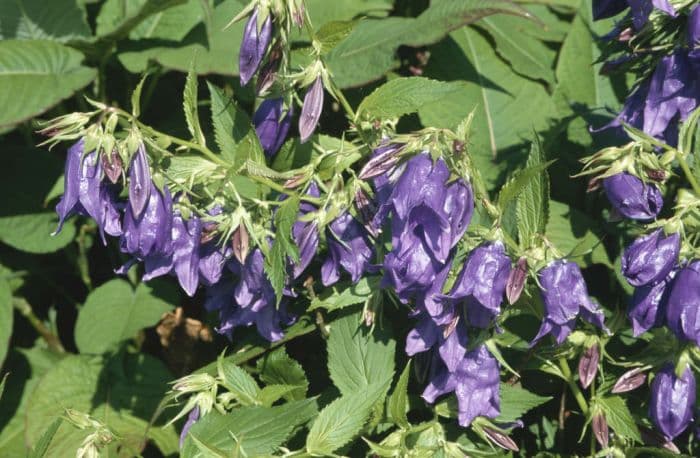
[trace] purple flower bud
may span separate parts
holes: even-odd
[[[113,149],[110,155],[104,152],[100,155],[103,169],[108,179],[114,184],[116,184],[121,176],[123,165],[121,158],[116,149]]]
[[[696,260],[679,270],[673,282],[666,306],[666,314],[667,326],[681,339],[694,342],[700,346],[700,311],[700,261]]]
[[[258,30],[258,7],[256,7],[246,23],[239,53],[239,69],[241,86],[246,86],[258,69],[264,57],[267,48],[271,40],[272,34],[272,20],[271,15],[267,16],[260,30]]]
[[[232,241],[233,253],[237,260],[242,264],[244,264],[248,255],[250,246],[249,245],[249,235],[244,223],[239,225],[234,232],[232,237]]]
[[[136,218],[140,217],[149,200],[152,186],[151,183],[151,176],[145,147],[142,143],[139,147],[131,162],[129,173],[129,200],[131,211]]]
[[[509,304],[514,304],[519,298],[523,290],[527,280],[528,268],[527,257],[520,257],[516,263],[515,267],[510,271],[506,285],[506,294]]]
[[[585,389],[589,387],[595,378],[597,373],[600,355],[599,347],[596,343],[585,349],[580,358],[578,366],[579,379],[581,386]]]
[[[358,175],[358,177],[364,180],[372,178],[386,173],[395,167],[399,159],[398,155],[404,146],[403,144],[393,143],[389,143],[389,144],[381,146],[374,150],[374,154],[363,167]]]
[[[499,313],[511,267],[511,262],[505,251],[503,243],[497,241],[492,243],[485,243],[476,248],[470,253],[449,294],[444,296],[446,300],[457,303],[463,303],[466,308],[467,319],[471,325],[485,329]]]
[[[262,95],[268,91],[272,86],[277,78],[277,74],[283,54],[282,47],[278,41],[271,49],[268,55],[267,63],[263,65],[259,72],[256,87],[256,94]]]
[[[597,441],[604,450],[608,447],[609,439],[609,430],[606,418],[604,412],[599,412],[594,414],[591,421],[593,433]]]
[[[173,219],[172,233],[173,247],[173,269],[183,290],[191,297],[196,291],[199,281],[200,255],[200,242],[202,230],[202,223],[199,218],[194,217],[185,222],[180,215],[176,215]]]
[[[303,221],[296,221],[292,228],[292,236],[299,250],[299,262],[293,265],[292,275],[295,279],[299,277],[312,261],[317,251],[319,240],[319,233],[316,221],[305,222]],[[303,201],[300,206],[299,218],[309,213],[316,211],[316,208],[311,204]],[[307,191],[307,195],[313,197],[319,197],[320,193],[317,185],[312,182]]]
[[[617,15],[628,7],[627,0],[593,0],[592,8],[593,10],[593,19],[598,20],[611,17]]]
[[[293,113],[292,107],[285,111],[283,98],[264,100],[257,110],[253,118],[253,123],[260,142],[267,157],[271,158],[278,152],[285,140],[290,126]]]
[[[641,368],[634,368],[624,373],[616,382],[611,391],[614,395],[615,394],[631,391],[642,385],[646,380],[646,375]]]
[[[172,199],[168,189],[164,188],[162,193],[149,181],[149,198],[145,208],[139,216],[135,216],[132,206],[128,205],[125,212],[123,233],[120,241],[121,251],[131,254],[140,259],[153,255],[168,255],[172,253]]]
[[[664,237],[663,229],[657,229],[656,231],[638,238],[629,246],[625,250],[621,259],[622,273],[630,284],[634,286],[642,286],[660,281],[667,277],[677,262],[680,249],[680,236],[677,232]]]
[[[495,444],[504,449],[513,451],[518,453],[519,448],[515,442],[510,437],[503,433],[499,431],[489,427],[482,427],[482,429],[488,439],[492,441]]]
[[[81,173],[82,156],[84,145],[84,140],[80,139],[79,141],[69,148],[65,163],[64,176],[64,192],[62,197],[56,207],[56,211],[59,217],[58,226],[54,234],[56,234],[60,232],[66,219],[73,213],[79,212],[80,207],[78,207],[79,200]]]
[[[310,87],[305,96],[299,121],[299,131],[302,144],[309,139],[315,130],[319,121],[323,106],[324,96],[323,81],[319,75]]]
[[[663,205],[663,198],[660,192],[656,186],[652,184],[646,184],[636,177],[625,172],[603,179],[604,187],[608,198],[614,209],[627,218],[638,220],[650,220],[656,217],[659,213]]]
[[[691,11],[688,18],[687,29],[687,40],[688,46],[692,48],[699,44],[700,40],[700,6],[695,6]]]
[[[681,377],[676,377],[673,364],[667,364],[661,371],[657,373],[651,385],[652,392],[649,410],[651,419],[655,425],[663,434],[667,440],[671,441],[685,430],[689,425],[692,419],[696,396],[696,382],[690,367],[686,367]]]
[[[635,289],[628,311],[628,315],[633,324],[633,334],[636,337],[654,327],[662,326],[671,285],[677,271],[673,269],[666,278],[656,283],[651,283]]]
[[[340,274],[340,267],[350,274],[353,283],[357,282],[365,271],[370,267],[371,260],[374,256],[373,245],[362,225],[354,218],[349,213],[345,212],[333,221],[326,232],[329,252],[329,256],[322,266],[322,282],[324,286],[328,286],[338,281]]]
[[[539,272],[539,280],[541,285],[545,311],[545,317],[538,333],[531,343],[532,346],[547,333],[552,333],[557,343],[561,344],[573,330],[577,316],[581,313],[584,319],[608,332],[603,322],[604,316],[598,306],[590,298],[579,266],[575,263],[564,260],[558,260],[551,263]]]
[[[199,418],[199,407],[195,406],[190,412],[188,416],[187,420],[182,429],[179,440],[179,448],[182,449],[185,440],[190,429],[196,422]]]

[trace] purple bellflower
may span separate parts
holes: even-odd
[[[646,184],[636,177],[627,173],[621,173],[604,179],[603,183],[607,197],[615,210],[622,215],[631,219],[644,221],[653,219],[660,213],[663,203],[663,198],[660,192],[656,186],[652,184]]]
[[[665,279],[636,288],[633,294],[628,312],[628,316],[632,322],[633,332],[635,338],[653,327],[657,327],[663,324],[668,298],[673,280],[677,272],[676,270],[672,270]]]
[[[679,270],[672,285],[666,306],[666,314],[667,326],[681,339],[693,342],[700,346],[700,261],[696,260]]]
[[[138,218],[145,208],[149,199],[151,191],[151,176],[145,146],[141,144],[132,159],[129,171],[129,202],[133,215]]]
[[[366,230],[351,214],[345,212],[332,222],[326,232],[329,252],[329,256],[322,266],[321,270],[323,286],[328,286],[338,281],[341,267],[350,274],[353,283],[358,282],[363,273],[369,269],[374,253],[373,246]]]
[[[285,140],[290,127],[293,114],[292,105],[288,110],[284,110],[284,98],[278,98],[276,99],[269,99],[262,102],[255,113],[253,119],[253,123],[257,134],[266,156],[269,158],[273,157],[279,150]]]
[[[622,273],[630,284],[637,287],[658,282],[666,278],[676,264],[680,250],[680,233],[675,233],[665,236],[662,228],[653,232],[639,237],[630,245],[626,248],[621,259]]]
[[[292,277],[295,279],[299,277],[312,261],[317,251],[319,240],[319,233],[316,221],[297,221],[293,224],[292,231],[292,236],[299,249],[299,262],[292,265]],[[301,202],[298,216],[301,217],[305,215],[317,211],[316,207],[308,202],[303,201]],[[307,195],[313,197],[319,197],[320,193],[317,185],[312,181],[307,191]]]
[[[691,11],[688,18],[687,31],[687,40],[688,46],[692,48],[699,44],[700,44],[700,6],[695,6]]]
[[[199,406],[195,406],[190,412],[184,425],[181,431],[179,439],[179,448],[182,449],[185,440],[190,429],[196,422],[200,418]]]
[[[542,297],[544,302],[545,314],[543,321],[538,333],[532,342],[531,346],[548,333],[552,333],[557,343],[561,344],[573,330],[577,316],[581,313],[582,317],[589,322],[608,332],[604,324],[604,315],[597,305],[590,298],[579,266],[575,263],[564,260],[558,260],[552,262],[539,272],[539,279],[542,289]]]
[[[631,9],[633,24],[635,29],[639,30],[646,24],[651,13],[655,9],[659,10],[673,17],[678,16],[675,10],[668,0],[626,0]]]
[[[406,354],[410,357],[423,352],[430,350],[442,335],[442,329],[433,321],[429,315],[425,314],[420,314],[419,319],[414,329],[409,332],[407,336],[405,350]]]
[[[446,300],[464,304],[468,321],[471,325],[485,329],[499,313],[511,267],[511,262],[505,251],[505,246],[499,241],[491,243],[486,243],[472,250],[456,280],[455,284],[449,294],[444,296]]]
[[[324,93],[322,77],[318,76],[307,92],[304,98],[302,109],[299,121],[299,130],[301,142],[304,143],[309,139],[317,127],[322,111],[324,99]]]
[[[272,17],[268,14],[259,31],[258,28],[258,7],[256,7],[246,23],[239,53],[239,69],[241,86],[247,85],[259,68],[272,37]]]
[[[662,432],[666,439],[670,441],[682,433],[689,425],[693,417],[696,395],[696,382],[691,369],[687,365],[681,377],[677,377],[672,364],[667,364],[654,378],[651,385],[650,417],[657,428]]]
[[[139,216],[135,215],[131,205],[127,206],[124,217],[123,232],[120,242],[121,250],[143,260],[150,256],[168,256],[172,251],[172,198],[166,186],[161,193],[153,183],[149,183],[150,189],[148,202]]]

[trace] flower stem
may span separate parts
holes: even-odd
[[[563,358],[560,358],[558,361],[559,366],[581,410],[584,415],[587,415],[589,410],[588,405],[584,396],[575,381],[567,361]]]
[[[56,353],[65,353],[65,350],[59,338],[48,329],[41,320],[37,317],[29,303],[23,298],[13,298],[13,307],[17,309],[29,322],[32,326],[41,336],[47,343],[50,349]]]
[[[694,176],[690,169],[689,165],[685,159],[684,154],[679,152],[677,155],[677,158],[682,169],[694,192],[698,196],[700,196],[700,186]]]

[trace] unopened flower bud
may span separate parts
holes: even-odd
[[[599,412],[594,414],[591,422],[594,435],[597,441],[604,450],[608,447],[609,439],[609,430],[605,415],[603,412]]]
[[[261,63],[272,37],[272,19],[271,14],[267,16],[260,30],[258,30],[258,15],[259,9],[256,7],[246,24],[239,54],[239,68],[241,85],[244,86],[251,80]]]
[[[513,451],[518,453],[519,449],[517,445],[510,437],[503,433],[490,427],[482,426],[481,428],[488,439],[498,446],[504,449]]]
[[[241,223],[236,229],[233,233],[232,238],[232,246],[234,255],[238,261],[242,264],[244,264],[249,252],[249,235],[244,223]]]
[[[101,155],[102,167],[107,177],[112,183],[116,184],[121,176],[122,172],[123,164],[121,158],[116,149],[112,149],[111,154],[106,152],[106,151]]]
[[[689,425],[693,417],[693,409],[695,405],[696,391],[696,382],[691,368],[687,365],[681,377],[676,377],[673,364],[668,364],[656,374],[651,386],[652,394],[649,409],[651,418],[656,427],[662,432],[667,441],[671,441],[683,432]]]
[[[134,217],[139,218],[148,203],[152,187],[151,182],[151,176],[145,146],[141,143],[131,162],[129,169],[129,201]]]
[[[302,144],[309,139],[317,127],[322,111],[324,99],[324,95],[323,82],[321,76],[318,76],[307,92],[305,96],[299,121],[299,131]]]
[[[398,162],[400,153],[404,145],[392,143],[387,145],[381,146],[375,150],[375,154],[368,161],[358,174],[359,178],[364,180],[372,178],[386,173],[394,167]]]
[[[526,257],[520,257],[510,272],[506,284],[506,297],[510,305],[514,304],[519,298],[523,290],[527,280],[528,265]]]
[[[589,387],[595,378],[598,370],[598,366],[600,355],[598,344],[594,344],[584,350],[579,360],[578,370],[580,383],[584,389]]]
[[[640,368],[634,368],[624,373],[616,382],[611,391],[614,394],[631,391],[642,385],[646,380],[646,373]]]

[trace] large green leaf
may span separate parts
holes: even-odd
[[[298,362],[287,355],[284,348],[280,348],[259,359],[257,363],[257,367],[262,381],[269,385],[290,385],[298,387],[285,396],[288,400],[300,400],[305,398],[309,383],[303,368]]]
[[[34,40],[0,40],[0,104],[3,108],[0,112],[0,126],[11,125],[28,119],[45,111],[91,82],[96,74],[95,70],[81,65],[82,56],[79,52],[54,42]]]
[[[155,296],[149,286],[142,284],[134,291],[125,280],[116,279],[108,282],[93,291],[88,297],[85,304],[80,311],[76,324],[75,337],[77,347],[83,353],[99,354],[105,352],[121,342],[135,336],[138,331],[146,327],[155,325],[160,319],[162,314],[172,309],[172,305]]]
[[[517,198],[516,209],[518,228],[521,243],[524,247],[528,247],[532,237],[536,234],[544,232],[547,225],[549,214],[549,176],[547,170],[543,169],[540,173],[533,177],[527,184]],[[540,166],[546,163],[546,156],[538,136],[535,134],[526,166],[530,168]]]
[[[87,23],[85,10],[82,4],[76,0],[5,0],[0,3],[0,39],[20,39],[24,40],[43,39],[61,42],[66,42],[77,37],[89,37],[92,33]]]
[[[334,80],[342,87],[358,86],[373,80],[381,78],[385,73],[398,65],[395,53],[400,45],[418,47],[436,43],[451,31],[489,15],[499,13],[523,14],[523,10],[506,1],[494,0],[487,2],[480,0],[440,0],[431,2],[430,6],[416,18],[404,18],[396,17],[380,20],[367,20],[360,23],[347,38],[331,51],[328,56],[328,64],[334,76]]]
[[[517,386],[513,386],[502,383],[500,387],[501,412],[497,420],[506,423],[515,421],[519,419],[528,411],[550,400],[551,396],[540,396]]]
[[[564,255],[570,256],[578,263],[584,267],[591,264],[600,263],[613,267],[599,236],[601,230],[599,224],[583,212],[567,205],[556,201],[549,201],[550,217],[546,230],[546,236]]]
[[[313,310],[319,308],[323,308],[329,311],[342,309],[351,305],[360,304],[366,302],[377,289],[382,278],[374,276],[372,277],[364,277],[354,284],[350,283],[343,283],[337,284],[325,290],[311,301],[308,310]]]
[[[57,216],[53,213],[38,213],[31,214],[0,217],[0,241],[19,250],[37,254],[48,253],[60,250],[72,241],[76,233],[75,226],[71,224],[64,226],[62,232],[54,236],[49,235],[57,228]]]
[[[191,428],[181,452],[182,456],[193,458],[207,458],[211,456],[199,449],[192,437],[211,448],[225,452],[225,456],[232,456],[232,452],[238,448],[244,452],[241,456],[259,456],[271,453],[284,442],[294,428],[308,421],[316,415],[316,404],[314,399],[307,399],[302,401],[296,401],[274,407],[244,407],[236,409],[226,415],[221,415],[215,410],[201,419]]]
[[[0,278],[0,366],[1,368],[8,351],[10,338],[12,333],[13,317],[12,293],[9,284],[4,278]]]
[[[642,439],[634,418],[623,398],[615,395],[610,397],[600,397],[597,402],[604,412],[608,424],[617,434],[626,438],[632,439],[638,443],[642,443]]]
[[[129,32],[129,38],[134,39],[149,39],[147,38],[182,40],[186,35],[202,18],[202,3],[196,0],[184,1],[180,0],[174,1],[122,0],[107,0],[101,9],[96,21],[98,35],[106,35],[113,32],[131,18],[142,16],[142,21],[132,26]],[[147,3],[151,3],[150,10],[144,8]]]
[[[497,56],[490,43],[481,34],[469,27],[451,33],[451,38],[431,48],[431,58],[425,72],[426,76],[447,81],[460,80],[460,90],[425,105],[419,111],[420,119],[425,126],[455,128],[474,110],[474,115],[469,142],[469,153],[490,188],[502,179],[501,174],[509,162],[516,163],[527,149],[526,138],[531,138],[532,131],[547,128],[549,116],[554,112],[554,105],[548,93],[542,85],[518,75]]]
[[[97,18],[97,33],[98,37],[114,40],[118,40],[124,38],[128,35],[136,28],[140,26],[145,20],[173,7],[184,4],[187,0],[107,0],[107,2],[103,5]],[[152,21],[151,23],[143,26],[147,31],[149,26],[156,27]],[[180,11],[181,14],[190,11]]]
[[[384,385],[388,388],[394,374],[394,360],[395,342],[388,334],[385,329],[380,329],[378,325],[373,332],[361,322],[361,311],[338,319],[332,322],[328,342],[328,367],[331,378],[342,394],[347,394],[361,392],[371,385]]]

